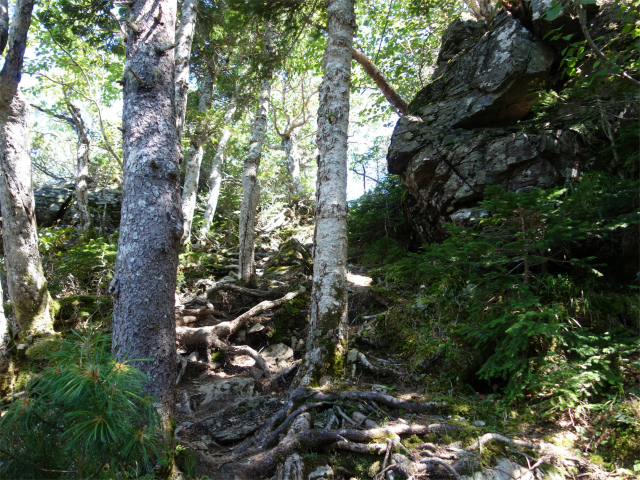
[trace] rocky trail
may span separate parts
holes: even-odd
[[[361,267],[352,266],[348,276],[350,300],[350,350],[340,383],[290,391],[289,386],[299,364],[307,334],[305,328],[311,267],[309,251],[302,242],[293,237],[275,250],[256,254],[261,276],[260,289],[237,287],[231,274],[234,256],[230,253],[210,278],[203,278],[184,288],[177,309],[180,365],[178,391],[176,440],[194,452],[198,473],[214,479],[275,480],[456,478],[480,480],[559,479],[588,472],[591,478],[603,477],[598,468],[554,443],[544,440],[540,430],[517,435],[488,431],[487,422],[472,412],[467,418],[446,401],[434,401],[415,380],[416,371],[378,348],[377,336],[394,334],[384,329],[385,313],[392,304]]]

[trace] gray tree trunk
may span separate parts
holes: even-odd
[[[298,132],[294,129],[289,135],[282,138],[282,141],[287,161],[287,171],[291,178],[291,184],[290,188],[294,198],[298,198],[302,195],[303,189],[301,178],[300,157],[300,153],[298,147]]]
[[[178,144],[181,141],[186,113],[187,96],[189,85],[189,69],[191,50],[196,23],[197,15],[198,0],[184,0],[181,11],[181,15],[175,39],[175,68],[174,73],[175,85],[176,128],[178,139]]]
[[[21,338],[33,333],[54,331],[49,308],[50,300],[39,254],[31,171],[29,127],[28,129],[29,108],[19,89],[19,83],[34,0],[17,0],[8,36],[8,47],[3,68],[0,74],[0,200],[2,207],[3,237],[8,289],[16,319],[21,329]]]
[[[76,191],[76,199],[81,218],[82,231],[90,235],[92,227],[92,217],[89,210],[88,201],[88,186],[87,182],[88,178],[89,156],[90,151],[91,139],[89,134],[82,119],[80,111],[70,103],[66,104],[73,120],[72,126],[76,132],[78,138],[77,149]]]
[[[255,249],[255,217],[259,198],[258,171],[262,153],[262,149],[265,139],[267,124],[271,83],[269,77],[262,80],[262,87],[259,98],[259,104],[254,121],[248,154],[244,164],[242,179],[243,196],[241,206],[239,230],[239,283],[251,287],[255,287],[257,282],[254,253]]]
[[[191,244],[191,231],[197,198],[197,193],[200,171],[203,155],[203,145],[208,137],[208,133],[195,132],[191,140],[191,144],[186,158],[185,175],[182,196],[183,226],[183,234],[181,242],[184,248],[189,249]],[[212,101],[213,79],[207,71],[203,80],[199,105],[199,110],[206,113],[211,107]]]
[[[212,165],[208,183],[210,188],[205,209],[203,221],[199,234],[199,238],[204,238],[211,227],[215,214],[222,184],[222,169],[226,147],[231,136],[231,132],[229,125],[231,124],[236,111],[236,97],[234,95],[224,116],[223,122],[224,124],[214,158]]]
[[[2,363],[7,354],[7,348],[9,341],[9,333],[8,322],[4,310],[4,298],[2,286],[2,281],[0,281],[0,372],[4,373],[3,372]]]
[[[179,245],[183,226],[180,206],[178,145],[176,129],[174,78],[174,51],[162,48],[173,43],[175,38],[176,0],[139,0],[131,6],[131,15],[134,25],[127,38],[123,99],[123,143],[124,161],[120,231],[114,278],[109,289],[114,299],[113,322],[113,352],[116,358],[150,359],[136,364],[148,377],[147,392],[160,400],[159,409],[166,420],[171,418],[175,402],[176,354],[174,306]]]
[[[356,26],[353,0],[326,0],[328,19],[328,40],[323,60],[324,72],[319,101],[317,143],[319,152],[317,182],[317,195],[313,281],[311,296],[310,327],[305,356],[294,381],[295,386],[326,383],[330,377],[342,373],[344,354],[347,347],[347,297],[346,274],[347,248],[347,213],[346,192],[350,78],[351,70],[351,47]]]
[[[85,233],[89,233],[92,226],[92,218],[89,211],[88,202],[88,172],[91,137],[82,118],[80,110],[78,109],[67,99],[66,106],[69,115],[56,113],[50,110],[34,105],[35,108],[44,113],[67,123],[73,130],[76,134],[78,139],[76,147],[77,160],[76,171],[76,194],[78,207],[81,217],[81,228]]]

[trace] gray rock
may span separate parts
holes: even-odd
[[[363,423],[367,420],[367,417],[363,414],[357,411],[353,413],[351,418],[355,423],[359,425]]]
[[[359,351],[355,348],[350,350],[349,351],[347,355],[347,362],[348,364],[352,364],[356,363],[358,359],[358,355]]]
[[[294,350],[284,344],[280,343],[278,344],[270,345],[261,352],[261,356],[266,360],[271,359],[278,363],[287,361],[293,359],[294,354]]]
[[[80,225],[80,214],[75,201],[75,186],[71,184],[59,186],[46,186],[35,190],[34,195],[36,207],[36,218],[39,227],[49,227],[55,224],[63,226]],[[121,190],[113,189],[90,189],[88,193],[89,208],[92,218],[94,227],[100,230],[101,235],[109,235],[118,229],[120,221],[121,198],[122,194]]]
[[[254,393],[254,386],[255,382],[253,378],[239,377],[233,377],[229,378],[214,378],[199,386],[194,388],[191,392],[191,403],[194,409],[199,410],[207,410],[218,406],[225,405],[239,397],[251,397]]]
[[[249,329],[248,333],[251,334],[260,332],[264,330],[265,328],[262,324],[258,323],[256,323]]]
[[[308,475],[308,480],[332,480],[334,477],[334,473],[332,469],[329,465],[319,467]]]

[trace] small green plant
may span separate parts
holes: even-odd
[[[161,428],[160,417],[142,388],[147,378],[128,361],[115,361],[110,354],[110,337],[92,330],[82,333],[75,333],[71,339],[63,341],[59,350],[52,354],[48,366],[28,381],[23,394],[4,407],[0,421],[0,478],[49,478],[62,475],[73,475],[78,478],[128,478],[149,472],[167,444]]]
[[[584,256],[576,255],[587,247],[593,252],[606,243],[608,251],[620,251],[631,238],[637,238],[637,180],[619,180],[599,173],[584,177],[581,183],[554,190],[522,193],[507,192],[498,187],[487,187],[481,206],[488,214],[475,229],[449,225],[450,237],[441,244],[428,246],[422,251],[387,267],[388,280],[422,284],[420,303],[422,320],[415,314],[408,317],[419,323],[408,330],[419,345],[404,340],[413,352],[434,353],[434,325],[446,325],[442,339],[450,339],[461,346],[460,351],[475,351],[485,360],[475,368],[477,377],[503,388],[504,398],[511,403],[531,399],[543,412],[550,413],[578,407],[584,401],[619,394],[623,380],[619,363],[636,349],[639,324],[625,320],[637,318],[637,302],[633,288],[614,287],[605,280],[621,276],[617,255]],[[442,344],[443,366],[452,352],[447,342]]]

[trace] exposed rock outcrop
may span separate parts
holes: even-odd
[[[582,141],[581,133],[561,125],[547,125],[542,128],[526,128],[517,122],[528,117],[541,89],[559,86],[559,61],[567,40],[557,39],[553,43],[542,38],[553,29],[565,24],[569,33],[579,30],[575,12],[569,8],[563,8],[556,18],[544,14],[550,7],[548,0],[532,0],[527,4],[526,21],[522,21],[506,11],[498,13],[490,27],[484,22],[455,20],[445,32],[433,81],[419,92],[408,108],[407,114],[399,120],[393,134],[387,158],[389,173],[398,174],[416,200],[415,206],[408,202],[407,209],[411,222],[425,242],[437,242],[444,238],[443,223],[453,221],[464,224],[481,213],[476,208],[487,185],[500,185],[511,192],[558,186],[578,175],[593,158],[593,150]],[[605,19],[613,10],[605,8],[593,20],[594,27],[601,30],[596,35],[612,30]]]
[[[38,226],[47,228],[57,223],[63,226],[80,225],[80,214],[75,201],[75,185],[64,185],[62,186],[46,186],[35,190],[36,216]],[[115,189],[90,189],[88,195],[89,209],[92,216],[92,225],[101,230],[101,235],[108,235],[117,230],[120,222],[120,212],[122,191]]]

